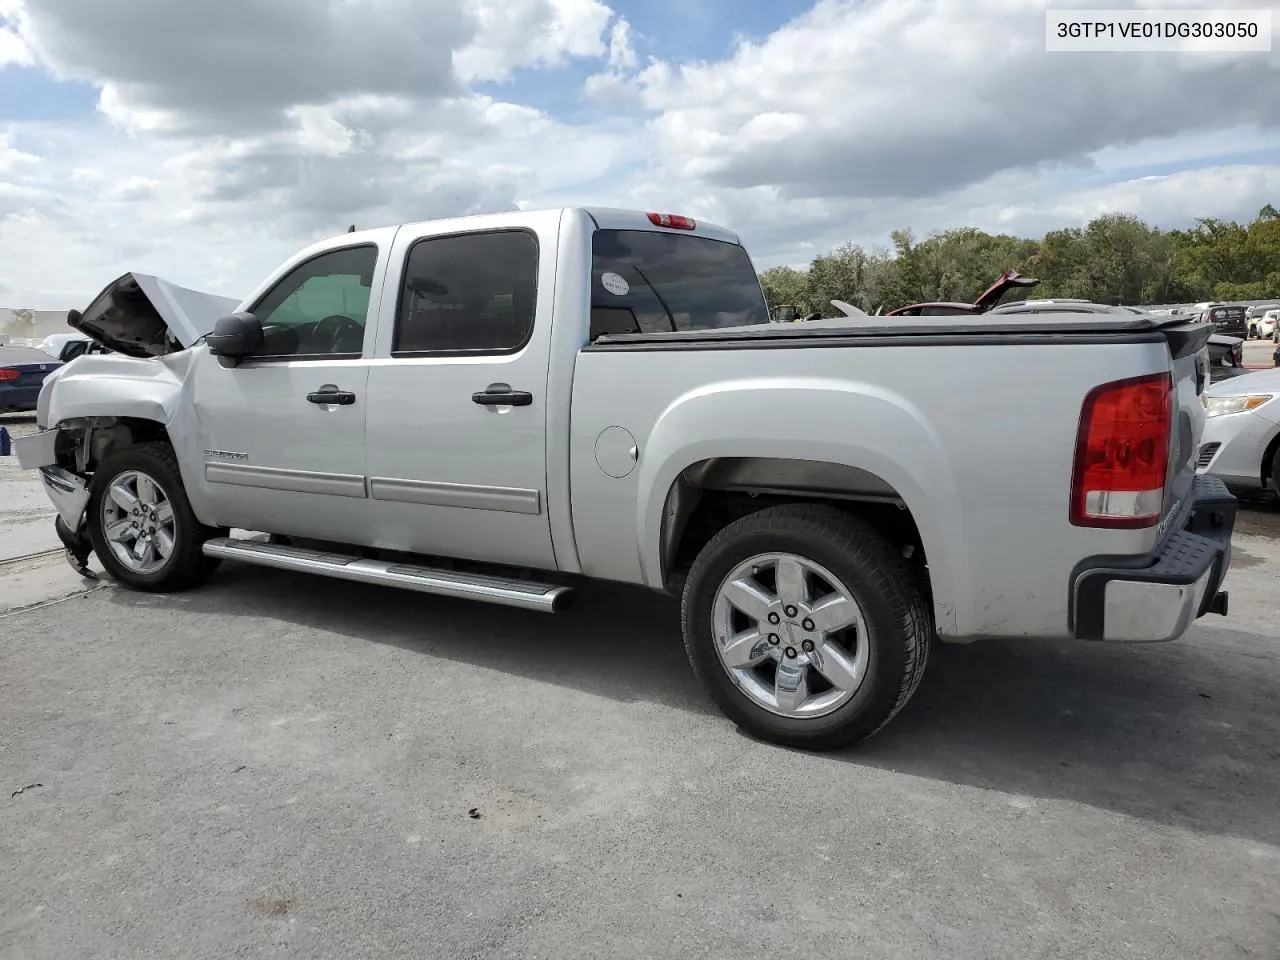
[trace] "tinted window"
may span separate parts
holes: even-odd
[[[770,315],[754,268],[743,246],[701,237],[651,231],[598,230],[593,234],[592,295],[592,336],[617,332],[667,332],[770,323]]]
[[[364,330],[367,319],[372,277],[377,258],[377,248],[371,244],[328,252],[303,263],[285,276],[257,303],[252,311],[264,325],[265,343],[258,356],[358,356],[363,352]]]
[[[520,349],[529,340],[534,324],[538,261],[537,239],[527,231],[504,231],[422,239],[409,250],[402,285],[392,355],[423,353],[506,353]]]

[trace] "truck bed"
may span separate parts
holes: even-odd
[[[1167,536],[1194,478],[1193,450],[1199,406],[1197,357],[1210,331],[1206,324],[1108,316],[1063,314],[959,317],[932,324],[916,318],[879,318],[601,337],[580,352],[574,375],[571,452],[574,530],[584,573],[660,586],[672,557],[656,534],[678,478],[698,475],[731,489],[734,473],[768,478],[782,461],[804,460],[812,467],[799,477],[793,468],[775,481],[778,489],[897,504],[911,516],[926,554],[939,634],[954,639],[982,636],[1071,636],[1072,572],[1085,557],[1150,555]],[[1132,531],[1073,527],[1067,516],[1081,406],[1088,392],[1103,382],[1170,370],[1172,356],[1177,368],[1180,410],[1168,513],[1160,525]],[[617,411],[626,411],[638,448],[638,466],[628,477],[601,484],[597,441],[614,423]],[[619,549],[619,512],[635,513],[635,550]]]

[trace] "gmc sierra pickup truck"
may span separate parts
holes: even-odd
[[[821,750],[864,739],[888,723],[918,688],[934,637],[952,643],[990,637],[1165,641],[1180,637],[1198,616],[1222,612],[1236,502],[1219,481],[1194,474],[1206,386],[1208,322],[1108,314],[891,318],[860,315],[796,324],[774,324],[750,258],[734,233],[684,216],[573,208],[417,223],[340,235],[298,252],[233,309],[126,274],[68,322],[114,352],[77,358],[48,379],[38,399],[38,435],[19,441],[22,464],[41,471],[73,562],[82,565],[91,548],[114,580],[134,589],[165,592],[199,584],[223,559],[555,613],[587,577],[638,584],[680,597],[687,655],[710,696],[742,728],[771,741]]]

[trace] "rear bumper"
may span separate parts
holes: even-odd
[[[1074,633],[1080,639],[1133,642],[1161,642],[1179,639],[1196,619],[1210,612],[1227,614],[1226,594],[1219,592],[1231,561],[1231,539],[1236,513],[1236,499],[1218,477],[1197,476],[1182,527],[1168,537],[1154,557],[1135,567],[1118,558],[1100,558],[1079,567],[1074,579],[1073,613]]]
[[[0,390],[0,410],[11,411],[30,411],[36,409],[41,386],[38,384],[33,386],[11,387]]]

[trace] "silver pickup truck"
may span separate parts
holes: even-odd
[[[638,584],[680,597],[687,655],[710,696],[737,723],[762,739],[817,749],[852,743],[878,731],[906,704],[922,678],[932,642],[996,637],[1171,641],[1207,612],[1222,613],[1236,502],[1218,481],[1194,476],[1211,328],[1202,322],[1104,315],[847,318],[775,325],[748,254],[732,232],[681,216],[572,208],[428,222],[344,234],[308,247],[278,268],[242,304],[216,300],[129,274],[68,321],[115,352],[73,360],[48,380],[39,398],[37,435],[19,443],[22,464],[41,471],[74,563],[94,552],[113,579],[138,590],[171,591],[201,583],[223,559],[549,612],[562,610],[584,577]]]

